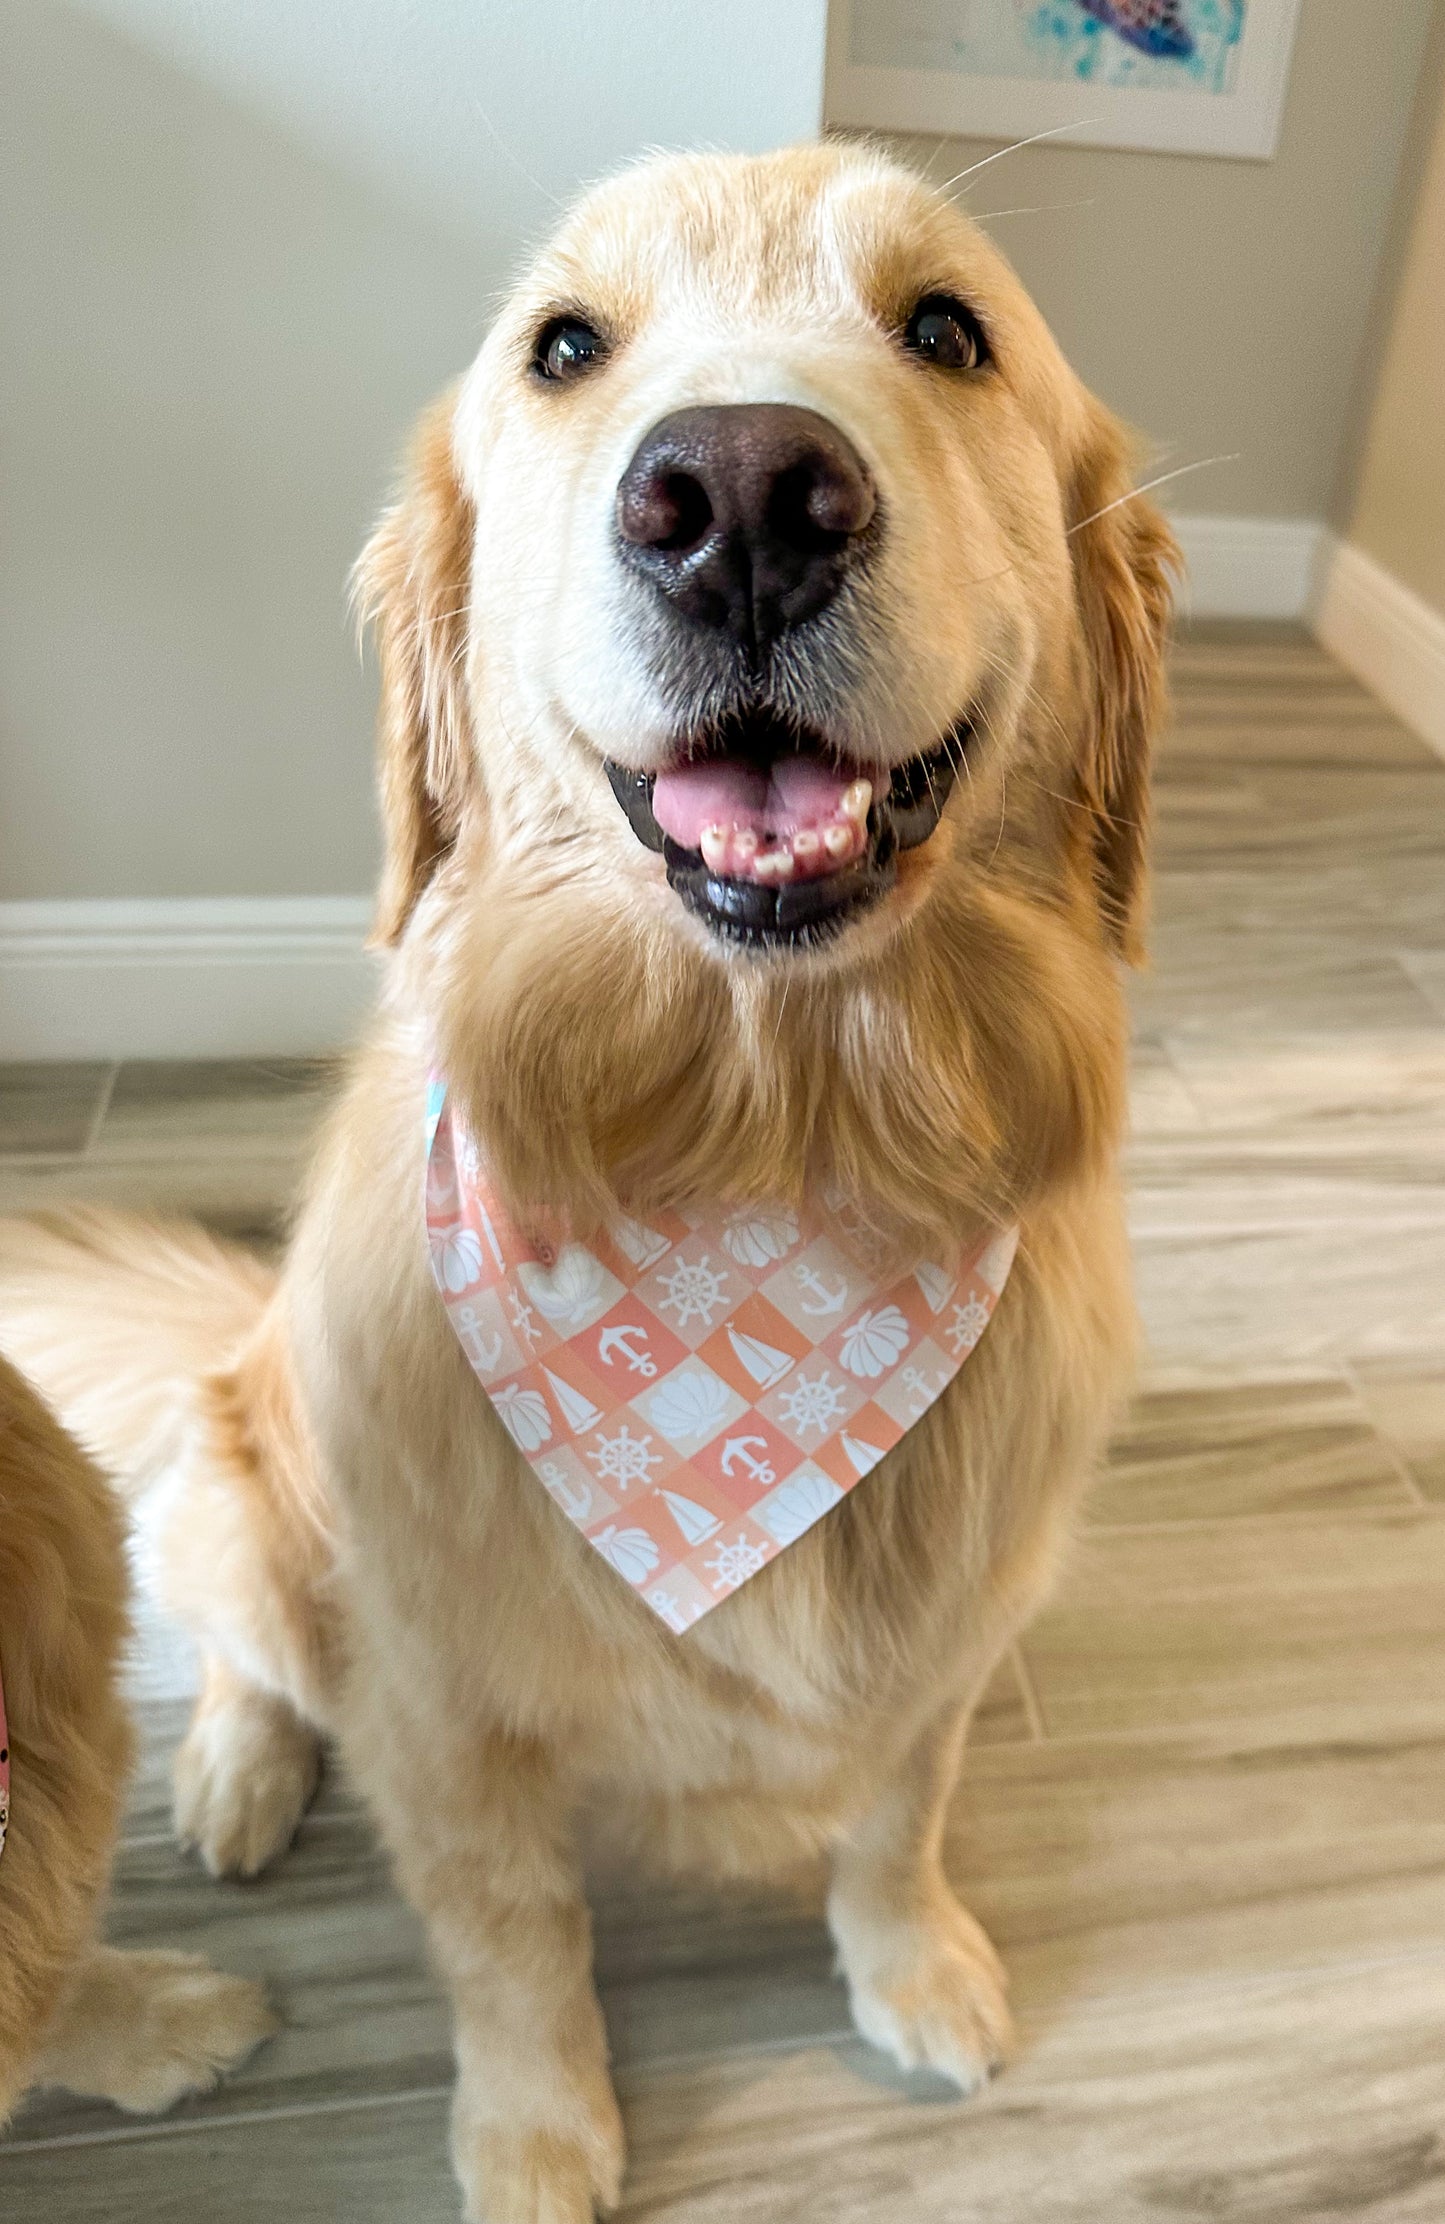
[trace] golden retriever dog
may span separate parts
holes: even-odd
[[[1141,943],[1149,769],[1174,547],[1161,518],[1131,494],[1129,441],[1073,374],[1004,258],[947,200],[872,150],[826,144],[765,157],[658,158],[588,194],[509,297],[470,371],[423,423],[404,490],[361,558],[358,587],[381,650],[380,779],[386,848],[377,933],[389,954],[380,1010],[329,1126],[278,1281],[203,1235],[111,1220],[8,1231],[1,1279],[6,1340],[133,1495],[159,1594],[200,1635],[210,1667],[176,1775],[179,1827],[217,1869],[253,1867],[287,1841],[313,1783],[318,1732],[334,1734],[426,1925],[455,2010],[454,2156],[470,2216],[501,2224],[577,2224],[617,2200],[624,2146],[596,1995],[574,1820],[589,1799],[632,1813],[663,1860],[749,1875],[827,1854],[829,1919],[859,2030],[898,2059],[975,2088],[1009,2044],[1003,1970],[945,1880],[939,1846],[970,1709],[1003,1649],[1040,1602],[1130,1370],[1134,1328],[1116,1159],[1126,1094],[1121,964]],[[798,1208],[826,1190],[900,1263],[1017,1228],[1018,1258],[978,1351],[843,1503],[683,1635],[674,1635],[564,1517],[520,1456],[468,1363],[432,1280],[423,1214],[424,1098],[439,1069],[516,1223],[586,1239],[629,1216]]]
[[[56,2084],[142,2112],[159,2111],[245,2057],[275,2026],[258,1987],[179,1953],[118,1951],[99,1942],[98,1919],[111,1866],[131,1749],[130,1727],[118,1692],[117,1669],[128,1625],[122,1516],[104,1480],[16,1371],[0,1361],[0,1661],[9,1739],[10,1811],[0,1827],[0,2127],[31,2084]]]

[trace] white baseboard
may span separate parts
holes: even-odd
[[[90,1059],[302,1055],[338,1048],[352,1037],[374,993],[373,963],[362,949],[372,908],[368,898],[300,898],[0,903],[0,1060]]]
[[[1170,517],[1189,569],[1180,597],[1181,614],[1195,618],[1304,619],[1312,606],[1328,534],[1319,520],[1181,514]]]
[[[1319,641],[1436,751],[1445,756],[1445,618],[1361,549],[1349,543],[1335,541],[1324,569],[1314,614],[1314,628]]]

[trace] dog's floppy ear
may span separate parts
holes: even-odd
[[[1152,744],[1166,708],[1164,653],[1180,554],[1165,518],[1148,500],[1131,496],[1133,445],[1124,427],[1097,403],[1089,402],[1085,443],[1070,487],[1070,541],[1085,660],[1085,749],[1079,775],[1081,795],[1093,814],[1093,855],[1100,905],[1111,941],[1124,959],[1137,964],[1143,957]]]
[[[447,394],[425,414],[415,437],[401,497],[384,516],[359,559],[353,577],[353,597],[361,627],[374,627],[379,656],[378,768],[384,847],[382,873],[372,943],[395,945],[436,866],[455,841],[473,762],[464,668],[474,512],[459,482],[451,448],[455,394]]]

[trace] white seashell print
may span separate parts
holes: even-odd
[[[799,1240],[800,1233],[797,1219],[786,1211],[732,1221],[724,1231],[722,1241],[728,1252],[739,1264],[759,1268],[782,1259]]]
[[[464,1226],[458,1226],[434,1232],[431,1237],[431,1250],[434,1272],[447,1293],[458,1294],[480,1282],[483,1256],[481,1241],[474,1231]]]
[[[762,1389],[770,1388],[785,1376],[795,1363],[790,1354],[729,1326],[727,1331],[730,1343],[741,1364]]]
[[[800,1470],[753,1510],[753,1516],[783,1547],[791,1544],[843,1498],[844,1492],[819,1469],[809,1467]]]
[[[700,1370],[676,1375],[649,1395],[646,1410],[651,1423],[672,1442],[702,1442],[727,1420],[731,1394],[718,1377]]]
[[[544,1366],[543,1371],[553,1391],[564,1418],[572,1431],[578,1434],[596,1427],[602,1418],[602,1412],[586,1396]]]
[[[635,1585],[643,1583],[657,1568],[660,1558],[658,1545],[646,1531],[638,1528],[619,1530],[612,1524],[591,1540],[598,1552],[627,1580]]]
[[[931,1310],[935,1315],[941,1311],[956,1287],[956,1277],[934,1263],[925,1263],[914,1270],[914,1278]]]
[[[696,1546],[713,1536],[721,1526],[720,1521],[705,1508],[693,1501],[665,1489],[661,1494],[679,1529],[690,1546]]]
[[[840,1350],[841,1363],[851,1373],[859,1377],[876,1378],[885,1372],[907,1348],[911,1334],[908,1323],[897,1306],[891,1305],[876,1311],[866,1310],[845,1330]]]
[[[840,1439],[843,1448],[859,1476],[866,1476],[884,1455],[883,1450],[866,1441],[843,1432]]]
[[[633,1265],[641,1269],[649,1268],[670,1249],[669,1239],[630,1216],[623,1216],[612,1230],[613,1239]]]
[[[596,1256],[578,1244],[565,1245],[550,1268],[531,1261],[520,1265],[517,1271],[529,1295],[549,1321],[568,1327],[584,1326],[607,1296],[610,1277]]]
[[[539,1392],[513,1383],[491,1393],[493,1403],[514,1441],[524,1453],[534,1451],[552,1439],[552,1424],[545,1400]]]

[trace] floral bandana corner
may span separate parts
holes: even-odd
[[[780,1210],[723,1218],[661,1213],[653,1226],[625,1218],[595,1248],[531,1240],[509,1221],[489,1186],[483,1156],[436,1077],[427,1101],[426,1220],[433,1274],[458,1341],[512,1438],[556,1504],[670,1629],[680,1634],[765,1566],[852,1490],[938,1398],[982,1338],[1018,1247],[1016,1228],[975,1243],[947,1265],[927,1263],[885,1285],[869,1262],[868,1237],[837,1199],[802,1213]]]

